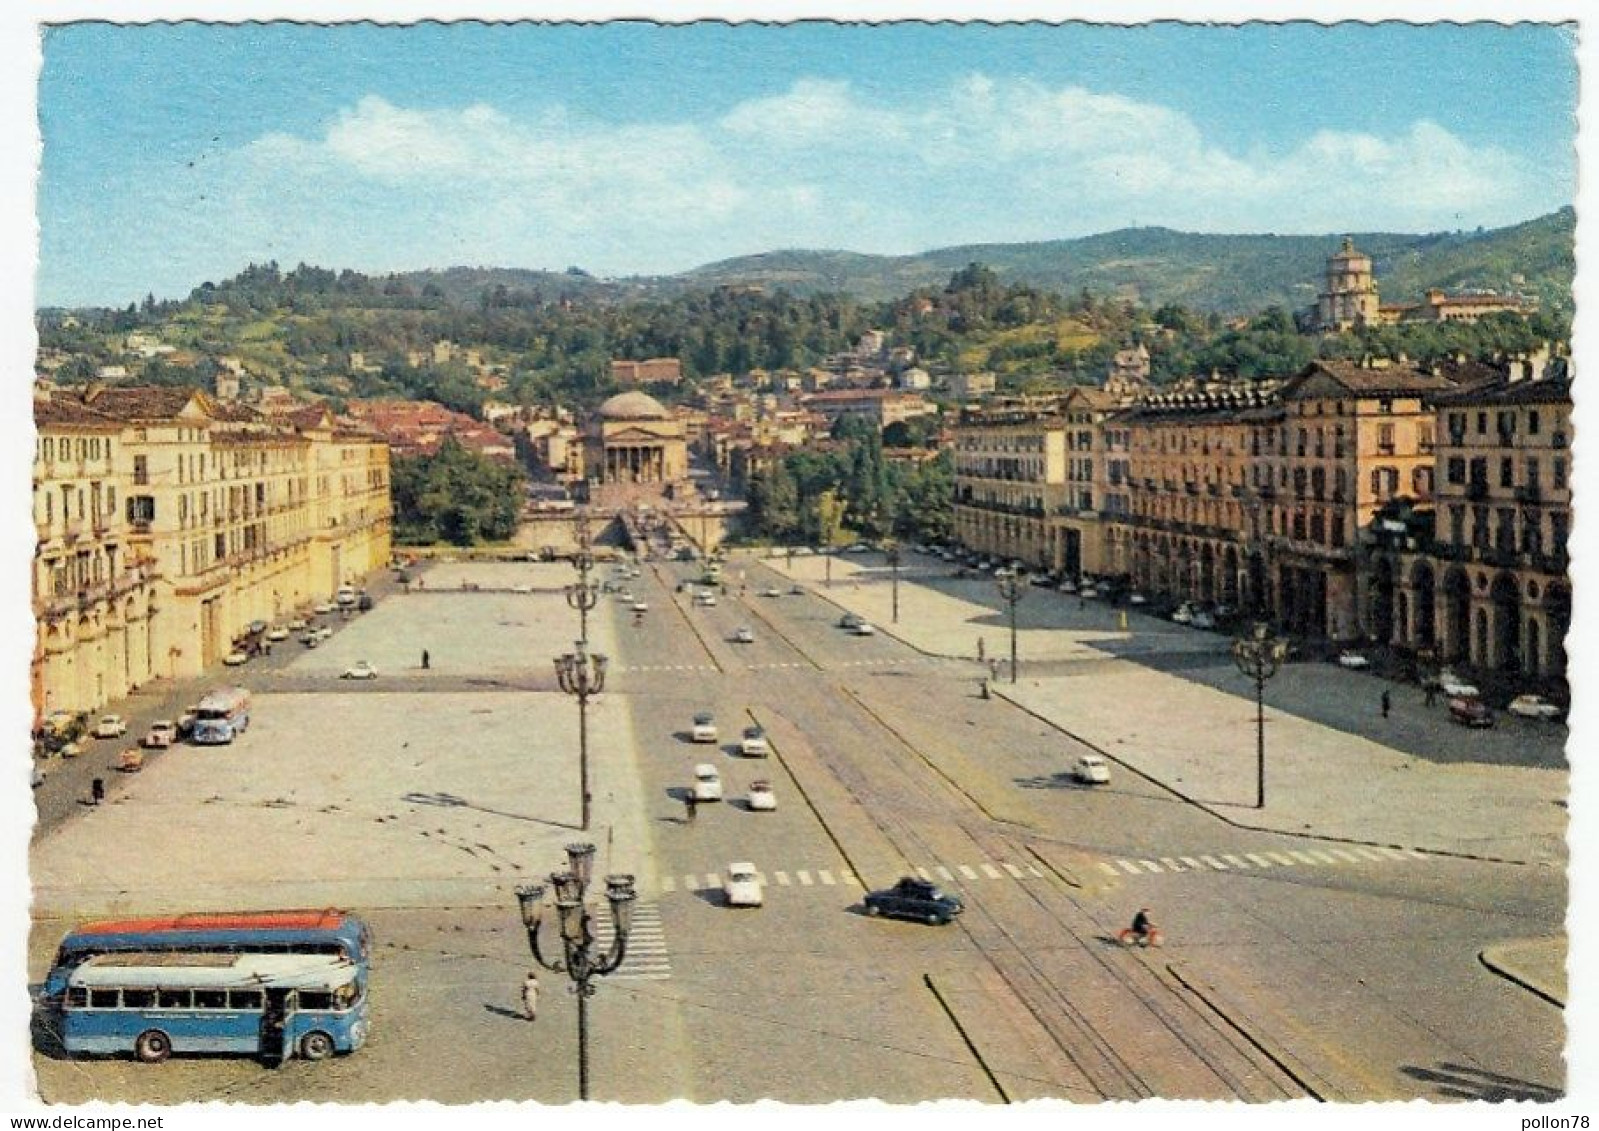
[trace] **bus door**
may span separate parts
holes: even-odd
[[[265,993],[265,1005],[261,1016],[260,1051],[263,1057],[281,1064],[288,1059],[287,1037],[290,996],[294,990],[286,988],[266,988]]]

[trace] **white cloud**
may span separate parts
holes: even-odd
[[[951,243],[1074,235],[1139,222],[1216,231],[1324,231],[1377,227],[1421,229],[1511,221],[1562,201],[1529,163],[1500,148],[1474,147],[1434,122],[1399,123],[1382,134],[1323,131],[1284,152],[1239,152],[1181,111],[1115,93],[974,74],[906,106],[875,101],[847,82],[806,78],[778,94],[747,100],[714,119],[617,124],[593,121],[562,105],[517,118],[489,105],[416,110],[369,95],[341,113],[315,138],[268,134],[249,146],[243,157],[246,178],[267,187],[256,206],[359,192],[389,214],[389,230],[403,233],[408,212],[420,245],[442,221],[454,246],[470,245],[487,261],[579,262],[610,271],[671,270],[729,254],[801,245],[908,251]]]

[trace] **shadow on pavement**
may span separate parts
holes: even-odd
[[[1411,1078],[1434,1084],[1438,1095],[1454,1099],[1491,1102],[1524,1101],[1551,1103],[1563,1098],[1565,1092],[1539,1084],[1474,1067],[1445,1062],[1431,1068],[1405,1065],[1400,1071]]]

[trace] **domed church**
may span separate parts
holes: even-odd
[[[688,479],[687,448],[683,424],[658,401],[641,391],[626,391],[604,401],[589,422],[585,433],[586,466],[589,470],[591,488],[634,488],[622,491],[608,490],[606,494],[642,494],[638,487],[653,488],[653,494],[674,494],[673,488]]]

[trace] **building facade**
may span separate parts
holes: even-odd
[[[390,557],[391,505],[387,446],[376,437],[314,408],[294,417],[268,418],[240,405],[223,405],[196,389],[164,388],[93,389],[80,396],[58,393],[34,405],[41,436],[33,489],[38,539],[33,602],[39,629],[34,665],[35,710],[90,711],[155,677],[193,677],[222,658],[253,621],[277,619],[383,567]],[[98,462],[60,465],[62,429],[76,430],[71,440],[102,438],[104,454]],[[61,517],[58,501],[85,480],[86,521]],[[90,583],[73,591],[76,620],[70,633],[63,627],[62,587],[82,577]],[[85,623],[81,614],[103,595],[108,605]]]

